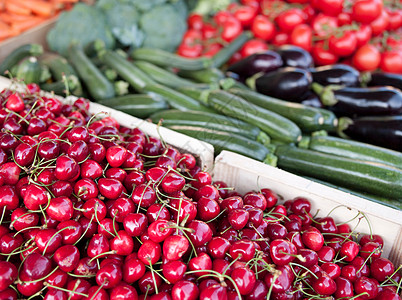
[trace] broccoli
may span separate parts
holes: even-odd
[[[165,4],[155,7],[141,16],[140,23],[140,27],[146,35],[144,42],[143,47],[157,48],[173,52],[180,43],[183,35],[187,28],[187,25],[185,20],[173,6],[169,4]]]
[[[128,2],[135,6],[139,11],[144,12],[148,11],[153,8],[159,5],[163,4],[168,0],[122,0]]]
[[[77,3],[71,11],[61,13],[59,18],[54,28],[50,30],[47,36],[47,41],[50,49],[63,55],[67,55],[68,47],[72,41],[76,41],[79,45],[83,46],[97,39],[100,39],[104,41],[107,48],[113,48],[115,44],[115,41],[109,28],[104,15],[101,10],[96,7],[81,3]]]

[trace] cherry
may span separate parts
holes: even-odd
[[[226,239],[222,237],[212,237],[212,238],[207,245],[207,249],[208,253],[211,257],[215,259],[220,258],[224,258],[226,254],[231,246],[230,242]]]
[[[53,259],[57,264],[62,271],[66,272],[70,272],[74,270],[77,266],[79,262],[80,258],[80,253],[77,247],[73,245],[64,245],[55,251],[53,258]]]
[[[174,284],[179,281],[182,280],[187,269],[187,265],[179,260],[174,260],[176,261],[170,261],[162,265],[162,271],[164,278],[170,282],[170,283]]]
[[[113,238],[110,242],[110,248],[118,255],[128,255],[132,253],[134,249],[134,242],[132,238],[126,231],[122,230],[121,229],[118,233],[117,231],[117,236]]]
[[[60,222],[66,221],[72,218],[73,214],[73,204],[71,200],[69,198],[65,197],[57,197],[51,199],[48,206],[46,210],[47,213],[51,218]]]
[[[340,253],[341,257],[344,257],[344,261],[350,262],[351,261],[356,257],[359,252],[359,246],[356,242],[352,241],[347,241],[341,245]]]
[[[197,202],[199,199],[199,198],[204,197],[210,198],[217,201],[220,197],[219,191],[218,190],[215,186],[211,185],[205,185],[200,188],[197,191],[194,196],[194,198]],[[222,206],[221,209],[223,209]],[[237,208],[242,208],[240,207],[239,207]]]
[[[321,267],[325,273],[327,273],[330,278],[335,279],[339,277],[341,273],[341,269],[340,266],[334,263],[328,262],[321,264]]]
[[[68,278],[68,274],[65,272],[59,269],[52,271],[52,273],[47,277],[46,277],[45,281],[50,284],[57,287],[63,287],[66,285]]]
[[[369,242],[373,242],[378,243],[381,247],[382,248],[384,244],[384,242],[381,236],[373,234],[374,235],[363,235],[360,239],[359,244],[362,246]]]
[[[12,212],[11,216],[11,220],[10,229],[14,229],[18,231],[20,231],[26,228],[36,226],[39,222],[39,218],[38,214],[34,213],[28,213],[27,209],[23,207],[19,207],[21,208],[17,208]]]
[[[112,263],[108,263],[100,268],[97,273],[96,276],[96,281],[99,286],[103,286],[106,289],[108,289],[116,287],[121,281],[123,277],[123,273],[122,272],[121,267],[116,264]]]
[[[124,263],[122,267],[123,275],[123,279],[126,283],[131,284],[137,281],[142,277],[144,276],[146,269],[145,270],[145,265],[141,260],[136,258],[133,258],[128,260]]]
[[[129,213],[124,217],[123,224],[125,231],[131,236],[140,236],[144,233],[146,232],[148,225],[148,217],[141,213]]]
[[[324,239],[321,233],[317,231],[310,229],[305,231],[302,234],[302,240],[304,245],[312,250],[316,251],[316,252],[320,250],[323,247],[324,243]]]
[[[273,240],[276,239],[283,239],[287,237],[288,232],[285,226],[281,224],[277,223],[269,223],[267,227],[267,234],[269,238]]]
[[[109,299],[109,295],[106,291],[106,290],[100,287],[95,285],[96,286],[92,286],[88,291],[88,299],[99,300],[107,300]]]
[[[130,199],[126,198],[119,198],[115,200],[112,206],[109,210],[109,212],[112,218],[114,218],[118,222],[123,222],[125,217],[129,214],[135,211],[135,206],[134,204]]]
[[[377,296],[375,299],[378,300],[399,300],[401,299],[397,292],[393,291],[389,289],[383,289]]]
[[[208,243],[212,238],[213,233],[212,232],[211,228],[205,222],[197,220],[194,220],[189,223],[187,227],[193,231],[189,232],[188,235],[192,244],[196,247],[198,247]]]
[[[195,276],[199,277],[203,275],[207,275],[209,273],[204,271],[204,270],[208,270],[212,269],[212,261],[210,257],[207,253],[199,253],[198,256],[194,257],[189,261],[188,266],[189,270],[193,271],[197,271],[195,274]],[[200,272],[203,271],[205,272]]]
[[[388,278],[389,277],[394,273],[394,266],[392,262],[385,258],[381,257],[372,261],[371,265],[370,266],[370,273],[372,277],[381,282]]]
[[[234,259],[239,259],[239,261],[244,261],[246,262],[250,260],[254,257],[256,250],[253,242],[249,240],[240,240],[233,243],[232,244],[229,249],[230,256]]]
[[[146,208],[150,206],[156,202],[156,193],[154,189],[150,186],[145,184],[141,184],[137,186],[136,186],[132,194],[132,199],[135,204],[142,207]]]
[[[88,219],[89,219],[93,218],[99,222],[100,221],[101,221],[105,218],[107,213],[107,209],[105,203],[97,198],[91,198],[83,204],[82,208],[83,210],[83,216],[84,216]]]
[[[9,185],[16,185],[19,179],[20,174],[21,170],[18,165],[13,162],[8,162],[0,166],[0,175],[2,175],[4,179],[4,184]]]
[[[96,143],[91,143],[88,145],[90,156],[91,159],[99,163],[100,162],[106,157],[106,150],[104,146],[102,144],[98,143],[94,142]]]
[[[178,235],[171,235],[166,238],[163,243],[163,253],[166,259],[171,260],[177,260],[179,259],[185,254],[189,247],[189,241],[184,236]]]
[[[169,222],[163,219],[159,219],[154,222],[150,224],[147,230],[150,239],[156,243],[159,243],[163,241],[170,235],[174,232],[173,228],[169,227]]]
[[[199,290],[196,284],[190,281],[186,280],[181,280],[177,282],[173,285],[171,297],[172,295],[172,300],[194,300],[198,299],[199,294]]]
[[[56,229],[48,228],[49,229],[44,229],[40,231],[39,231],[35,237],[35,242],[39,250],[44,253],[54,253],[61,245],[62,241],[62,237],[61,235]]]
[[[76,161],[72,158],[66,155],[62,155],[57,158],[56,161],[55,175],[57,179],[61,180],[65,180],[67,181],[73,179],[77,176],[78,176],[80,172],[80,168]]]
[[[28,276],[31,280],[35,280],[44,277],[50,272],[52,265],[51,266],[51,262],[48,257],[43,256],[38,253],[34,252],[33,252],[27,256],[23,264],[22,272]]]
[[[111,178],[116,179],[123,183],[127,175],[127,172],[124,170],[120,168],[111,168],[106,170],[105,174],[107,178]]]
[[[258,208],[264,211],[267,207],[267,201],[263,194],[262,193],[258,193],[252,192],[253,193],[246,194],[243,198],[244,204],[246,205],[250,205],[256,208]]]
[[[15,233],[11,232],[4,234],[0,239],[0,253],[5,254],[9,254],[13,252],[23,244],[24,240],[22,236],[23,235],[15,235]]]
[[[10,262],[6,261],[0,261],[0,292],[4,291],[16,280],[18,276],[18,272],[16,266]]]
[[[122,282],[111,290],[110,295],[110,299],[122,300],[127,299],[137,300],[138,298],[138,294],[135,288],[134,287]],[[107,293],[105,291],[105,299],[108,299]]]
[[[16,209],[19,205],[19,199],[15,189],[11,186],[7,185],[0,187],[0,196],[1,194],[0,201],[0,207],[2,211],[5,206],[6,209],[11,211],[12,210]]]
[[[170,204],[172,208],[171,210],[172,218],[172,219],[177,221],[181,223],[186,219],[185,225],[189,224],[191,221],[195,219],[197,214],[197,210],[196,206],[192,201],[185,199],[179,198],[181,199],[171,199]]]
[[[35,294],[40,291],[43,287],[43,285],[42,281],[32,281],[32,279],[25,273],[20,271],[19,278],[22,281],[17,284],[17,289],[19,293],[27,297],[31,296]]]
[[[17,300],[18,298],[17,292],[11,288],[8,288],[3,291],[0,291],[0,299],[9,300]]]
[[[156,288],[158,290],[162,283],[162,279],[158,276],[155,276],[154,272],[148,271],[144,274],[144,276],[139,279],[138,284],[139,288],[142,293],[152,294],[156,292]]]
[[[231,226],[236,230],[240,230],[246,226],[249,220],[249,212],[246,210],[242,208],[237,208],[239,209],[234,209],[229,212],[228,216],[228,220]]]
[[[247,267],[239,267],[234,269],[231,273],[231,277],[234,281],[241,295],[246,295],[250,293],[254,287],[256,280],[256,278],[254,272],[252,271]]]
[[[316,252],[312,250],[308,249],[298,249],[298,255],[302,256],[296,259],[297,263],[309,268],[317,264],[318,262],[318,256]]]
[[[109,199],[117,199],[121,194],[123,190],[123,186],[121,182],[115,179],[105,178],[100,178],[98,181],[98,189],[102,196]]]
[[[183,153],[185,154],[181,154],[179,166],[182,169],[186,169],[190,170],[194,168],[196,164],[196,160],[194,156],[193,155],[188,153]]]
[[[62,240],[63,244],[74,244],[78,241],[81,236],[82,232],[82,227],[80,223],[74,220],[68,220],[59,223],[56,228],[60,233],[62,237]]]
[[[328,246],[323,246],[317,253],[318,256],[321,261],[325,262],[329,262],[333,261],[334,257],[335,257],[336,253],[334,249]]]
[[[138,185],[142,184],[145,182],[145,178],[143,174],[137,171],[133,171],[129,173],[128,173],[124,180],[123,184],[127,189],[129,192],[133,191],[134,187]]]
[[[314,289],[319,295],[328,296],[336,292],[337,287],[335,282],[332,278],[327,275],[323,275],[318,277],[318,278],[313,280],[312,286]]]
[[[126,159],[127,151],[124,147],[120,146],[112,146],[106,150],[106,158],[108,163],[113,167],[120,167]]]
[[[381,247],[378,243],[374,242],[367,242],[369,243],[365,243],[361,248],[359,253],[361,257],[365,258],[365,259],[369,257],[371,258],[371,260],[381,257]]]
[[[153,265],[160,259],[161,255],[161,246],[157,243],[153,241],[149,240],[150,241],[145,241],[140,247],[138,251],[138,258],[146,265]]]
[[[275,239],[277,240],[273,240],[270,244],[270,253],[272,260],[275,264],[280,266],[285,265],[294,260],[297,253],[297,249],[295,245],[286,240],[280,239]]]
[[[17,93],[12,93],[7,99],[6,108],[10,110],[15,112],[19,112],[23,111],[25,107],[22,97]]]
[[[77,279],[74,279],[68,282],[66,288],[66,289],[71,291],[67,293],[69,298],[72,300],[80,300],[85,298],[79,294],[83,294],[87,295],[88,292],[91,286],[91,285],[88,281],[81,278]]]
[[[217,284],[208,287],[204,289],[201,289],[200,298],[199,297],[200,300],[219,299],[227,299],[227,288],[219,284]]]
[[[168,193],[168,194],[176,192],[182,190],[185,184],[185,179],[181,175],[174,172],[170,172],[162,179],[161,184],[161,186],[164,192]]]
[[[87,251],[87,256],[91,258],[98,257],[102,254],[108,251],[109,251],[110,247],[109,241],[104,234],[95,234],[90,240],[88,244]]]
[[[378,282],[374,279],[363,276],[359,278],[354,282],[354,286],[355,294],[360,296],[361,299],[373,299],[377,296],[378,292]]]
[[[275,269],[277,270],[272,273],[267,273],[264,278],[264,280],[268,288],[272,288],[272,291],[276,293],[281,293],[287,291],[291,286],[294,279],[294,275],[288,265],[283,265],[285,266],[280,266]]]

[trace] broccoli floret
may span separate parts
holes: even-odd
[[[105,17],[101,10],[96,7],[87,5],[83,3],[77,3],[71,11],[61,13],[54,28],[50,30],[47,36],[47,41],[50,49],[63,55],[67,55],[68,47],[72,41],[76,41],[79,45],[83,46],[97,39],[100,39],[104,41],[107,48],[113,48],[115,44],[115,41],[109,28],[108,27]]]
[[[139,11],[144,12],[148,11],[153,8],[159,5],[163,4],[168,0],[122,0],[128,2],[134,5]]]
[[[187,28],[187,25],[185,20],[173,6],[168,4],[164,4],[156,7],[143,15],[140,20],[140,27],[146,35],[144,42],[143,47],[157,48],[173,52],[180,43],[183,35]]]
[[[184,0],[171,0],[171,4],[174,8],[182,17],[186,19],[188,14],[188,9],[187,5]]]

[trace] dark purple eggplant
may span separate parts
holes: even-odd
[[[285,66],[301,68],[306,69],[313,67],[313,60],[309,52],[308,52],[300,47],[290,45],[286,45],[280,47],[276,49],[276,51],[281,57],[283,61],[283,65]]]
[[[352,67],[348,65],[344,64],[337,64],[331,65],[318,67],[310,70],[312,74],[313,81],[320,84],[324,86],[331,85],[340,85],[350,87],[356,87],[360,85],[360,75],[359,71]]]
[[[310,91],[303,99],[300,103],[304,105],[311,106],[309,107],[323,108],[324,106],[321,101],[319,97],[314,93]]]
[[[313,91],[319,95],[323,104],[329,107],[332,111],[341,116],[374,116],[397,115],[402,114],[402,92],[396,88],[388,87],[373,87],[369,88],[349,87],[337,89],[331,86],[324,87],[316,83],[312,84]]]
[[[299,102],[307,95],[310,89],[312,81],[311,73],[304,69],[290,67],[286,67],[273,72],[267,73],[257,78],[252,78],[247,82],[250,86],[255,87],[256,91],[269,96],[288,101]]]
[[[270,50],[262,52],[253,54],[229,66],[227,72],[238,74],[240,78],[247,78],[252,76],[258,73],[265,73],[277,70],[278,68],[282,67],[283,63],[281,56],[277,53]]]
[[[356,140],[376,145],[395,150],[402,151],[402,114],[397,116],[389,116],[381,117],[377,116],[373,117],[364,117],[352,119],[344,118],[346,119],[340,118],[340,126],[341,134],[345,134],[349,137]]]
[[[390,86],[400,89],[398,90],[402,90],[402,75],[398,74],[382,72],[375,72],[373,73],[365,73],[362,77],[363,84],[365,84],[368,86]]]

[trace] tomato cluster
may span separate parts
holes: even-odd
[[[253,33],[254,38],[245,43],[238,53],[233,56],[232,61],[236,61],[253,53],[268,49],[269,45],[278,46],[288,44],[299,46],[311,53],[316,65],[325,65],[343,62],[351,64],[361,71],[372,71],[379,68],[385,72],[402,73],[402,43],[400,39],[402,23],[402,9],[395,3],[387,5],[380,0],[358,0],[351,3],[341,0],[241,0],[241,3],[232,3],[225,10],[221,11],[210,17],[192,14],[188,18],[188,29],[178,49],[178,54],[187,57],[211,56],[240,34],[244,30],[249,30]]]

